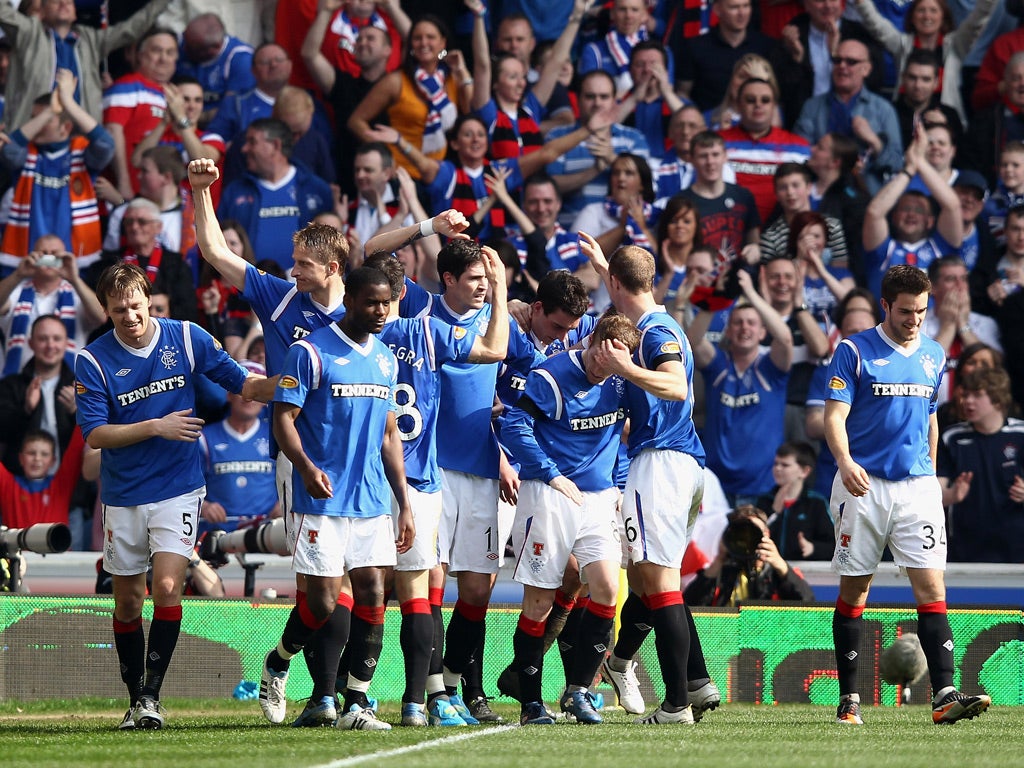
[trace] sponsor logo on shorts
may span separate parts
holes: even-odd
[[[278,384],[279,387],[287,389],[297,388],[299,384],[297,380],[293,377],[285,375],[280,378]]]
[[[542,555],[544,548],[544,544],[540,542],[533,542],[532,544],[534,556],[538,556]]]
[[[308,543],[312,546],[317,545],[317,541],[319,532],[318,530],[308,530],[307,535]]]
[[[843,548],[848,548],[850,544],[851,535],[847,534],[840,534],[840,546]]]
[[[841,390],[846,389],[847,385],[845,381],[838,376],[831,377],[828,385],[829,389],[836,390]]]

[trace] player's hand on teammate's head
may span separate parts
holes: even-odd
[[[189,162],[188,167],[188,175],[190,184],[195,191],[199,191],[210,187],[221,176],[213,160],[208,158],[198,158]]]

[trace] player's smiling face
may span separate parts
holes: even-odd
[[[129,295],[116,297],[108,296],[106,302],[105,310],[114,327],[114,331],[119,340],[130,346],[138,348],[144,347],[151,339],[153,331],[149,313],[149,297],[145,296],[141,290],[137,289]]]
[[[889,338],[901,345],[906,346],[918,339],[921,326],[926,315],[929,296],[928,292],[917,295],[901,293],[896,298],[891,305],[883,299],[883,308],[885,312],[885,318],[883,322],[883,329]]]

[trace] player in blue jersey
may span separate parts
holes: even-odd
[[[522,725],[554,723],[541,700],[545,623],[570,557],[575,556],[586,578],[591,597],[573,637],[568,639],[575,649],[571,667],[566,669],[567,686],[560,706],[580,723],[601,723],[588,688],[599,670],[615,614],[621,550],[617,540],[616,506],[620,497],[613,479],[619,439],[624,423],[625,382],[602,367],[597,358],[606,346],[618,345],[630,353],[639,345],[640,333],[629,319],[616,313],[600,319],[587,348],[553,356],[528,374],[524,394],[507,414],[502,439],[520,465],[521,486],[512,539],[518,554],[514,578],[524,585],[522,609],[513,641],[515,653],[512,665],[518,674]]]
[[[212,530],[233,531],[242,523],[250,524],[262,518],[281,516],[275,484],[275,464],[270,455],[270,428],[267,407],[257,401],[247,401],[238,395],[228,394],[228,414],[225,419],[205,426],[199,440],[207,492],[201,511],[200,535]],[[244,360],[241,365],[248,370],[263,375],[265,371],[262,365]]]
[[[188,322],[150,318],[149,311],[150,282],[141,268],[121,262],[105,270],[97,285],[97,295],[114,327],[80,353],[76,362],[77,421],[90,447],[102,449],[101,479],[104,534],[104,567],[112,575],[114,602],[113,626],[116,650],[131,704],[119,728],[160,729],[164,720],[159,703],[160,689],[180,632],[182,588],[195,543],[200,510],[205,491],[198,442],[203,422],[194,416],[196,378],[201,374],[248,399],[269,400],[272,394],[265,378],[247,372],[232,360],[206,331]],[[154,607],[147,651],[141,617],[150,560],[153,568],[152,593]]]
[[[397,424],[403,444],[407,481],[417,534],[412,550],[400,555],[395,570],[395,591],[402,613],[401,645],[405,662],[406,686],[402,701],[402,725],[426,725],[424,698],[425,689],[442,691],[440,647],[432,664],[433,632],[443,633],[439,612],[436,628],[429,599],[429,582],[432,569],[441,570],[436,541],[442,506],[440,471],[437,462],[436,435],[440,394],[440,370],[444,363],[494,363],[504,358],[508,343],[508,330],[504,268],[494,251],[484,247],[484,265],[492,296],[492,317],[484,336],[427,316],[415,319],[399,318],[399,302],[405,291],[404,268],[395,257],[379,253],[369,257],[365,264],[386,274],[392,287],[392,307],[380,339],[393,351],[398,361],[398,384],[396,388]],[[465,723],[446,698],[439,696],[430,701],[429,723],[436,725],[460,725]],[[443,585],[443,574],[434,580]],[[428,685],[428,672],[435,677]]]
[[[666,687],[665,700],[653,713],[636,721],[648,724],[691,723],[716,704],[721,697],[705,671],[691,680],[701,686],[693,692],[697,712],[691,711],[687,669],[691,641],[697,637],[691,616],[681,600],[680,566],[703,496],[704,452],[692,421],[693,355],[681,328],[653,297],[653,282],[656,270],[653,255],[638,246],[623,246],[607,260],[595,238],[581,232],[581,246],[606,284],[614,306],[636,324],[642,334],[639,348],[631,355],[618,347],[603,347],[597,358],[598,364],[625,379],[631,424],[628,446],[630,464],[619,517],[624,559],[629,564],[631,593],[623,609],[623,625],[653,627],[657,637],[658,657]],[[638,631],[622,637],[601,669],[615,685],[621,701],[634,692],[636,680],[629,662],[647,633]]]
[[[498,446],[491,424],[498,364],[446,364],[442,366],[441,400],[437,434],[438,462],[442,470],[443,509],[439,537],[441,560],[458,579],[459,597],[447,632],[443,691],[428,690],[428,701],[445,694],[467,722],[477,721],[457,692],[460,679],[474,658],[483,660],[484,622],[494,579],[512,520],[499,519],[498,505],[499,487],[503,498],[512,502],[519,479]],[[469,240],[452,240],[438,253],[438,270],[446,292],[433,296],[410,282],[401,310],[406,317],[429,314],[449,324],[482,334],[491,321],[492,307],[486,302],[487,286],[481,246]],[[524,373],[544,359],[523,332],[510,321],[509,341],[504,363],[512,369]],[[471,682],[463,689],[474,709],[488,718],[493,718],[480,685]],[[390,234],[377,249],[400,242],[421,223]]]
[[[966,696],[954,687],[954,643],[947,615],[944,580],[947,546],[941,489],[934,472],[939,437],[935,403],[946,362],[941,345],[919,333],[927,311],[931,283],[921,270],[908,264],[892,267],[881,280],[883,320],[879,326],[842,340],[831,362],[824,417],[825,437],[839,467],[832,487],[831,506],[837,532],[833,566],[840,575],[840,588],[832,623],[840,696],[836,721],[842,723],[862,725],[856,687],[863,614],[873,574],[888,544],[895,563],[907,572],[917,604],[918,632],[927,661],[933,696],[933,721],[938,724],[973,718],[986,710],[992,701],[988,695]]]
[[[337,323],[315,332],[289,349],[275,396],[274,434],[294,468],[292,507],[285,511],[294,572],[305,575],[307,599],[292,610],[278,646],[266,657],[264,676],[278,676],[287,671],[290,660],[321,629],[318,651],[309,661],[314,690],[295,726],[336,725],[340,728],[367,730],[390,729],[387,724],[377,720],[369,707],[350,707],[339,720],[334,695],[340,654],[348,638],[347,628],[326,623],[336,604],[346,572],[350,575],[354,589],[359,589],[360,572],[395,565],[397,552],[406,552],[414,541],[414,526],[407,493],[401,442],[397,426],[394,393],[397,377],[397,358],[375,335],[382,330],[390,307],[391,289],[386,277],[378,271],[360,267],[350,275],[344,301],[347,314]],[[392,493],[400,510],[392,523]]]

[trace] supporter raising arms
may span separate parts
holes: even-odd
[[[425,15],[413,24],[406,45],[406,57],[400,70],[390,73],[377,82],[348,119],[348,128],[363,141],[376,140],[370,123],[384,114],[403,142],[415,148],[433,161],[442,160],[446,151],[445,133],[454,125],[458,112],[469,112],[473,98],[474,79],[470,76],[461,52],[447,50],[448,34],[443,22],[435,17]],[[404,156],[400,145],[393,152],[397,163],[419,180],[420,172],[411,159]]]

